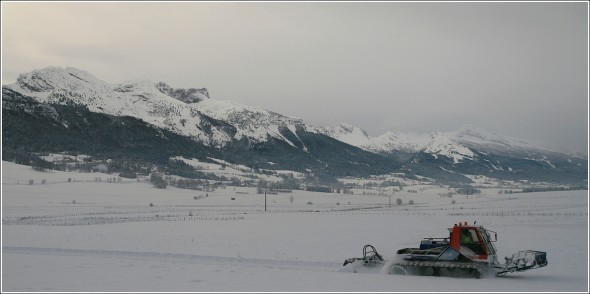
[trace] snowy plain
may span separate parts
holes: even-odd
[[[404,205],[390,204],[388,196],[364,195],[358,191],[353,195],[299,191],[267,195],[267,212],[264,197],[253,188],[231,186],[209,192],[174,188],[156,189],[148,182],[134,180],[106,181],[114,175],[97,173],[39,172],[25,166],[2,161],[2,292],[412,292],[588,292],[588,191],[499,194],[498,189],[490,188],[477,195],[456,195],[451,198],[438,196],[447,188],[437,186],[414,188],[408,186],[392,198],[403,198]],[[498,233],[497,251],[500,260],[521,249],[547,251],[548,267],[505,276],[476,279],[391,275],[383,273],[354,273],[341,265],[347,257],[361,257],[364,244],[372,244],[386,259],[393,258],[397,249],[417,246],[423,237],[448,237],[447,228],[464,221],[481,225]]]

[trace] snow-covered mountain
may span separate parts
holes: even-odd
[[[456,163],[468,158],[472,158],[476,156],[468,147],[463,145],[453,134],[439,133],[428,133],[424,134],[414,133],[399,133],[387,132],[381,136],[373,137],[369,136],[366,131],[348,124],[342,124],[338,126],[325,128],[325,134],[347,143],[375,153],[390,153],[400,151],[408,153],[415,153],[422,152],[433,155],[435,158],[439,156],[445,156],[451,159]]]
[[[586,176],[587,156],[569,153],[553,147],[548,147],[534,141],[510,137],[493,133],[473,125],[465,125],[452,132],[421,133],[398,133],[388,132],[380,136],[374,137],[370,136],[362,129],[346,124],[325,128],[323,133],[334,138],[368,151],[381,154],[394,156],[412,165],[414,170],[421,169],[420,173],[436,173],[432,170],[442,169],[448,172],[467,175],[484,175],[494,177],[509,178],[524,173],[532,174],[537,178],[541,178],[545,181],[550,181],[556,179],[566,180],[570,178],[582,179]],[[423,168],[429,166],[429,171]]]
[[[295,147],[301,144],[301,140],[297,137],[297,128],[311,132],[317,132],[317,128],[306,124],[300,119],[288,117],[259,107],[246,105],[231,101],[208,99],[197,103],[196,106],[201,112],[211,117],[225,122],[235,127],[236,131],[233,138],[239,140],[245,139],[254,142],[266,142],[269,138],[273,138],[283,141],[292,146]],[[284,132],[292,134],[288,139]]]
[[[309,125],[298,119],[284,116],[261,108],[228,101],[210,99],[207,89],[175,89],[165,83],[142,80],[135,80],[117,84],[110,84],[97,78],[90,73],[74,68],[48,67],[20,75],[15,83],[5,87],[22,94],[33,97],[42,102],[85,105],[90,111],[119,116],[131,116],[176,133],[194,138],[210,146],[223,146],[233,139],[240,140],[245,139],[255,143],[264,142],[271,138],[281,140],[292,146],[301,146],[296,133],[297,128],[314,133],[321,133],[346,143],[374,153],[387,153],[398,151],[411,153],[422,152],[438,156],[446,156],[457,162],[477,156],[472,150],[481,148],[505,151],[519,149],[534,150],[540,147],[524,140],[502,136],[488,132],[475,126],[467,125],[453,132],[443,133],[398,133],[388,132],[380,136],[374,137],[369,136],[366,131],[348,124],[331,127],[318,127]],[[284,132],[293,134],[287,137]]]
[[[13,112],[12,123],[23,123],[27,114],[36,113],[38,121],[30,128],[38,128],[49,118],[51,124],[60,124],[68,128],[67,118],[45,114],[56,111],[49,105],[83,106],[91,112],[120,117],[132,117],[153,126],[193,140],[225,156],[233,157],[236,162],[258,166],[273,165],[282,160],[282,165],[302,169],[310,167],[329,168],[335,174],[348,174],[353,173],[374,174],[398,171],[448,179],[450,174],[463,175],[483,175],[507,178],[516,177],[547,180],[559,179],[566,182],[572,175],[578,180],[587,178],[587,156],[575,156],[526,140],[496,134],[468,124],[452,132],[422,133],[402,133],[388,132],[374,138],[360,128],[347,124],[330,127],[311,126],[300,119],[285,116],[259,107],[209,98],[207,88],[176,89],[165,83],[142,80],[135,80],[117,84],[106,83],[87,72],[73,68],[49,67],[20,75],[14,84],[3,86],[3,95],[9,95],[13,101],[7,104]],[[33,99],[46,107],[30,109],[14,106],[28,99]],[[59,135],[65,135],[64,131],[52,128]],[[149,142],[155,146],[162,142]],[[21,99],[19,95],[32,98]],[[5,109],[5,104],[3,99],[3,114]],[[145,136],[153,133],[145,131]]]
[[[95,77],[87,72],[73,68],[49,67],[20,75],[15,83],[5,87],[17,92],[35,98],[41,102],[56,103],[70,105],[85,105],[90,111],[118,116],[129,116],[139,118],[158,127],[165,128],[177,133],[196,138],[208,145],[222,145],[231,139],[222,128],[210,126],[210,122],[197,110],[189,104],[180,100],[178,96],[174,97],[175,91],[167,85],[143,80],[130,81],[120,84],[110,84]],[[197,93],[191,96],[194,102],[194,97],[202,99],[206,90],[201,91],[190,89],[186,93]]]
[[[399,133],[387,132],[385,134],[375,137],[369,136],[365,130],[351,125],[347,123],[343,123],[339,125],[327,127],[323,129],[323,133],[336,139],[372,152],[379,153],[388,153],[395,150],[398,150],[411,153],[418,151],[428,143],[430,134]]]
[[[323,129],[323,133],[344,142],[375,153],[390,153],[400,151],[410,153],[416,153],[421,152],[433,155],[435,157],[442,156],[449,157],[455,164],[467,159],[473,159],[478,156],[473,150],[487,152],[491,151],[503,153],[512,152],[536,152],[567,153],[555,148],[544,146],[540,143],[528,140],[495,134],[474,125],[465,125],[454,131],[450,132],[420,133],[401,133],[387,132],[382,135],[374,137],[368,135],[366,131],[346,123],[335,126],[328,127]]]
[[[119,84],[110,84],[95,77],[87,72],[73,68],[50,67],[19,75],[16,83],[5,87],[43,102],[85,105],[90,111],[119,116],[128,116],[135,117],[154,125],[198,140],[207,145],[222,147],[233,139],[246,139],[256,143],[264,142],[270,138],[282,140],[293,146],[293,142],[282,134],[282,130],[288,129],[294,134],[297,127],[315,131],[315,127],[307,127],[301,120],[288,117],[262,109],[233,102],[209,99],[208,89],[175,89],[165,83],[142,80],[134,80]]]

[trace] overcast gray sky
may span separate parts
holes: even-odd
[[[584,2],[487,3],[483,2],[407,3],[400,2],[306,3],[155,2],[129,3],[116,2],[42,3],[2,2],[2,84],[13,83],[18,74],[50,66],[70,66],[85,70],[112,84],[138,78],[165,82],[174,87],[207,87],[213,99],[231,100],[268,109],[282,114],[301,118],[314,125],[326,126],[346,122],[364,129],[374,136],[390,131],[399,132],[449,132],[465,124],[474,124],[496,133],[537,140],[587,154],[588,144],[588,4]]]

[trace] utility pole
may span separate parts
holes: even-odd
[[[389,196],[389,207],[391,207],[391,196],[394,195],[395,195],[395,191],[396,190],[392,189],[392,195]]]
[[[265,213],[267,210],[267,192],[265,187],[265,194],[264,192],[265,198]]]

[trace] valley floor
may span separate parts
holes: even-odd
[[[300,191],[267,195],[267,212],[264,208],[264,195],[256,194],[256,188],[230,187],[210,192],[177,189],[172,187],[162,190],[153,188],[149,183],[133,181],[114,182],[95,181],[97,174],[39,173],[27,167],[2,162],[2,292],[9,292],[370,292],[588,292],[588,191],[499,194],[493,189],[484,189],[480,195],[454,196],[454,205],[449,198],[441,198],[435,188],[417,193],[394,196],[416,200],[414,205],[390,205],[388,197],[369,195],[344,195]],[[417,246],[423,237],[448,237],[447,228],[460,221],[476,222],[498,233],[497,251],[500,259],[522,249],[547,251],[548,267],[500,278],[464,279],[441,277],[401,276],[380,273],[354,273],[341,265],[346,258],[361,256],[364,244],[371,244],[386,258],[393,258],[397,249]],[[35,179],[34,184],[29,186],[28,179]],[[42,177],[47,184],[40,184]]]

